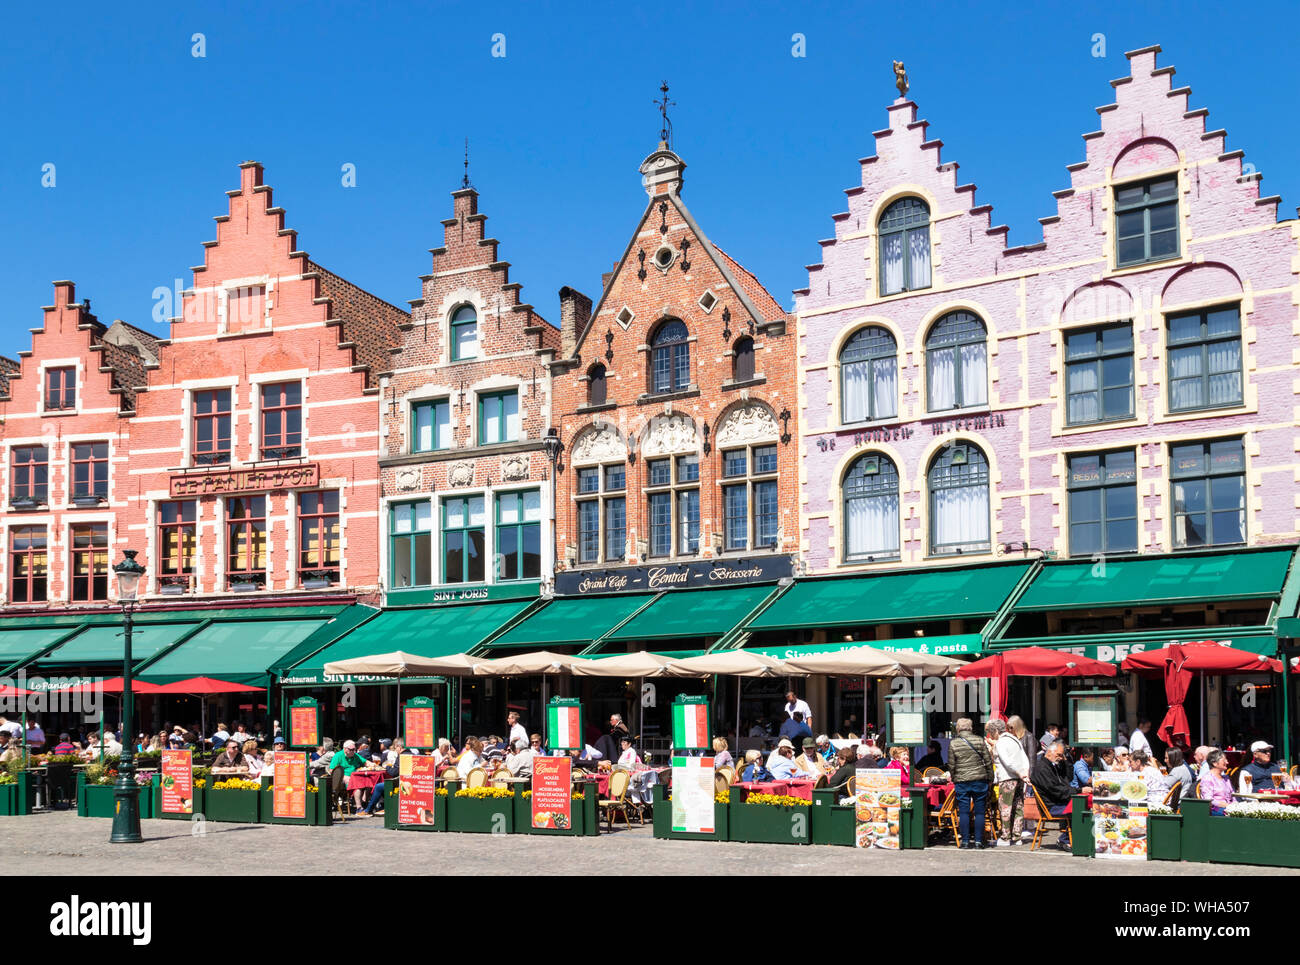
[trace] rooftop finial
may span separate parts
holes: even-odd
[[[899,92],[900,98],[906,98],[909,88],[909,83],[904,63],[901,61],[894,60],[893,65],[896,85]]]
[[[468,173],[469,165],[468,139],[466,136],[465,140],[464,163],[464,173],[462,183],[462,189],[468,189],[472,187]]]
[[[671,151],[672,124],[668,117],[668,107],[675,106],[675,102],[668,100],[669,87],[665,79],[660,88],[662,96],[654,102],[660,109],[662,121],[660,139]]]

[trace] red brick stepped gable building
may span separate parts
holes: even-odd
[[[587,297],[569,287],[562,290],[562,357],[555,365],[556,425],[565,448],[557,517],[559,569],[578,570],[632,564],[672,564],[719,558],[764,556],[794,552],[797,545],[798,436],[793,336],[787,333],[787,314],[752,275],[710,241],[681,198],[685,163],[663,143],[639,167],[649,199],[622,258],[603,282],[603,293],[593,311]]]
[[[229,191],[229,213],[217,218],[217,239],[206,243],[205,264],[194,268],[194,287],[183,293],[183,306],[139,396],[127,486],[131,509],[124,538],[145,553],[148,596],[264,598],[345,590],[376,599],[378,587],[379,435],[378,372],[387,369],[409,315],[310,261],[262,181],[262,165],[246,161],[238,190]]]

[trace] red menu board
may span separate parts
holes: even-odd
[[[290,745],[296,747],[313,747],[319,745],[319,736],[317,731],[318,709],[314,706],[294,707],[290,708]]]
[[[404,725],[405,741],[407,746],[416,749],[430,749],[434,747],[434,709],[430,707],[413,707],[409,706],[404,708]]]
[[[435,825],[436,762],[433,757],[403,754],[399,756],[398,801],[398,823],[404,825]]]
[[[300,751],[275,751],[274,756],[273,801],[273,818],[306,818],[307,779],[307,753]]]
[[[193,814],[193,783],[192,750],[166,750],[161,751],[161,765],[162,773],[160,789],[161,808],[164,813],[175,814]]]
[[[566,830],[572,827],[572,792],[571,757],[535,757],[533,763],[531,807],[532,807],[532,827]]]

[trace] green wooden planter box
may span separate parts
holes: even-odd
[[[1208,857],[1210,862],[1242,864],[1276,867],[1300,868],[1300,821],[1231,817],[1209,817]]]
[[[111,818],[115,816],[116,807],[114,794],[115,790],[112,784],[102,785],[85,783],[84,778],[79,776],[78,791],[78,815],[85,817]]]
[[[807,807],[745,804],[742,800],[744,789],[733,786],[730,791],[728,826],[729,840],[757,843],[792,844],[808,845],[811,841],[811,805]]]
[[[48,764],[46,770],[46,784],[47,806],[52,809],[57,806],[75,807],[77,788],[77,773],[72,763]]]
[[[31,775],[26,772],[20,772],[15,777],[15,784],[0,785],[0,815],[9,816],[25,815],[32,813],[35,803],[35,791]]]
[[[1179,861],[1182,857],[1182,820],[1179,814],[1166,815],[1154,814],[1148,817],[1148,860],[1162,860]]]
[[[657,784],[652,787],[653,812],[652,819],[653,836],[662,839],[729,841],[729,825],[730,805],[726,803],[714,803],[714,832],[709,834],[680,832],[674,832],[672,826],[672,806],[665,785]]]
[[[306,825],[315,826],[332,824],[332,811],[329,806],[327,792],[307,790],[308,799],[304,818],[274,818],[274,807],[272,778],[262,778],[261,783],[259,810],[261,823]]]
[[[811,834],[811,844],[854,846],[856,814],[853,806],[840,806],[836,802],[842,796],[838,791],[822,789],[813,791],[813,802],[810,812]]]
[[[156,784],[153,790],[153,813],[156,818],[167,820],[175,820],[192,821],[194,814],[203,814],[206,787],[195,787],[193,791],[192,814],[176,814],[166,813],[162,811],[160,786]]]
[[[515,785],[516,790],[515,828],[516,832],[543,835],[580,836],[596,836],[599,832],[599,819],[597,798],[594,793],[594,785],[583,791],[584,796],[582,800],[571,801],[572,827],[563,830],[532,827],[531,796],[524,798],[525,785]]]
[[[480,833],[513,833],[515,829],[515,804],[513,798],[483,798],[455,797],[455,792],[449,784],[447,803],[447,815],[446,830],[457,832]]]
[[[902,808],[900,818],[900,848],[904,850],[918,850],[926,848],[929,831],[927,820],[927,799],[925,790],[909,789],[905,793],[910,805]]]
[[[1088,799],[1080,794],[1072,797],[1072,805],[1070,817],[1071,839],[1071,852],[1074,856],[1095,857],[1095,848],[1092,811],[1088,808]],[[1045,832],[1043,838],[1044,843],[1050,836],[1054,836],[1056,832]]]
[[[221,789],[208,788],[204,798],[204,814],[207,820],[220,822],[241,823],[259,823],[260,801],[263,792],[251,790]]]
[[[396,780],[386,778],[385,785],[384,828],[389,829],[431,832],[439,832],[447,830],[447,796],[435,795],[435,826],[409,825],[399,825],[398,820],[398,800],[396,792]]]

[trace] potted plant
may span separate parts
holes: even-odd
[[[24,758],[17,758],[0,767],[0,815],[21,815],[30,813],[34,804],[34,792],[27,767],[28,760]]]
[[[260,782],[231,777],[215,780],[205,788],[204,803],[204,814],[208,820],[237,823],[258,823],[259,817]]]
[[[458,788],[453,792],[449,790],[447,812],[447,830],[462,832],[487,833],[514,833],[514,793],[513,788],[477,787],[473,788]]]
[[[750,794],[742,788],[733,786],[730,790],[728,825],[729,840],[762,843],[809,844],[811,840],[811,802],[785,795]]]
[[[101,763],[91,763],[78,776],[77,799],[79,816],[92,817],[113,817],[116,811],[115,792],[114,786],[117,776],[117,770]]]

